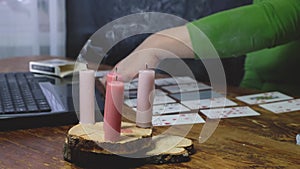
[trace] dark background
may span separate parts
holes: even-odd
[[[185,19],[191,21],[201,18],[216,12],[236,7],[243,5],[250,4],[253,0],[68,0],[66,5],[67,11],[67,57],[76,58],[85,43],[90,37],[94,33],[100,28],[111,21],[127,15],[142,12],[160,12],[172,14]],[[113,47],[106,55],[102,63],[113,65],[126,56],[150,34],[144,34],[142,35],[137,35],[123,40]],[[244,56],[227,59],[222,59],[222,61],[226,75],[227,83],[233,85],[239,85],[241,79],[243,75]],[[206,72],[201,61],[192,59],[184,60],[191,68],[198,80],[205,81],[209,80]]]

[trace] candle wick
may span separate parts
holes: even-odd
[[[116,81],[118,81],[118,76],[116,76]]]
[[[117,74],[118,69],[116,66],[115,71]]]
[[[146,69],[148,69],[148,64],[146,64]]]

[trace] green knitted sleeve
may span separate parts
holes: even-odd
[[[196,53],[196,57],[207,57],[205,51],[207,46],[203,43],[207,43],[202,33],[203,32],[211,42],[221,58],[239,56],[254,51],[266,48],[270,48],[294,40],[299,39],[300,35],[300,0],[263,0],[265,1],[221,12],[208,16],[187,24],[187,26],[195,53]]]

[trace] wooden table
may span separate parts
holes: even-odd
[[[191,161],[179,164],[147,165],[141,166],[138,168],[299,168],[300,164],[300,145],[295,144],[296,133],[300,133],[300,111],[282,114],[274,114],[255,105],[250,107],[261,113],[261,116],[226,119],[222,119],[213,135],[208,140],[202,144],[198,143],[198,138],[203,124],[197,124],[193,126],[187,137],[193,140],[197,153],[191,156]],[[66,132],[71,126],[60,126],[58,127],[48,127],[32,129],[10,131],[0,132],[0,168],[80,168],[63,160],[62,150]],[[0,71],[4,72],[11,71],[24,71],[28,70],[28,62],[31,60],[44,59],[49,57],[28,57],[22,58],[5,59],[0,61]],[[254,91],[237,88],[229,88],[228,97],[235,101],[241,105],[246,105],[234,99],[234,96],[255,93]],[[164,127],[156,127],[156,131],[161,131],[167,129]]]

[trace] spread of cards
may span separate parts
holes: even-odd
[[[153,126],[165,126],[186,124],[205,123],[205,120],[199,115],[201,114],[210,119],[228,118],[252,116],[258,116],[261,114],[248,106],[241,106],[229,99],[225,96],[213,90],[211,86],[205,84],[197,81],[187,76],[180,76],[176,77],[160,78],[155,80],[155,95],[153,105],[153,115],[152,122]],[[268,92],[236,97],[236,99],[250,105],[256,104],[265,109],[274,113],[282,113],[296,111],[300,110],[300,99],[295,99],[292,97],[282,93],[275,91],[273,92]],[[137,79],[125,84],[124,96],[125,95],[124,103],[136,111],[137,97]]]

